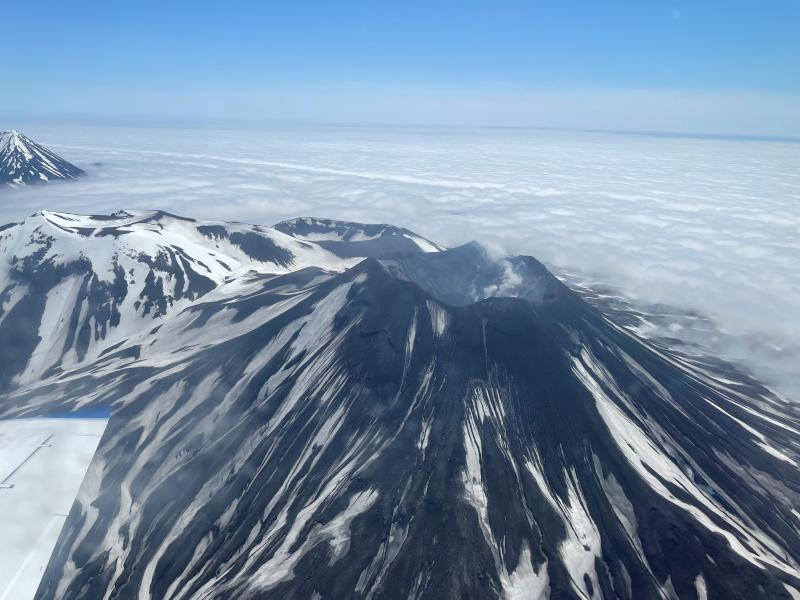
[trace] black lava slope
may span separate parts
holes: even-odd
[[[119,322],[148,322],[118,340],[97,334],[84,358],[56,361],[57,367],[25,380],[25,365],[7,377],[0,410],[3,416],[34,415],[94,406],[111,406],[112,418],[66,524],[37,596],[41,599],[126,598],[426,598],[791,599],[800,594],[800,484],[798,414],[755,382],[732,380],[643,341],[599,314],[528,256],[492,261],[478,246],[367,259],[335,267],[266,265],[225,280],[208,273],[214,288],[166,305],[167,315],[122,315]],[[165,230],[188,227],[172,219],[157,218]],[[91,272],[102,273],[97,255]],[[134,304],[121,299],[121,313]],[[289,243],[264,230],[277,243]]]

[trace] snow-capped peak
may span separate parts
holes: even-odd
[[[84,174],[82,170],[40,145],[34,142],[22,134],[13,130],[0,132],[0,184],[4,183],[13,187],[46,182],[55,179],[74,179]]]

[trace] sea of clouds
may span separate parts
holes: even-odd
[[[697,311],[715,320],[718,330],[709,346],[724,357],[740,362],[787,395],[800,400],[800,147],[793,143],[511,129],[437,129],[298,126],[249,127],[191,126],[179,127],[67,125],[49,123],[9,124],[87,170],[89,176],[79,182],[0,192],[0,222],[15,221],[40,209],[88,213],[111,212],[121,209],[160,209],[195,218],[268,224],[300,215],[402,225],[446,246],[476,240],[509,253],[532,254],[556,271],[575,273],[620,288],[634,303],[662,303]]]

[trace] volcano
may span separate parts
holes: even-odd
[[[447,250],[404,229],[315,219],[297,220],[270,227],[197,221],[159,212],[89,216],[44,212],[0,230],[0,417],[27,417],[110,406],[110,419],[39,587],[37,599],[133,598],[674,599],[800,599],[800,415],[795,407],[729,364],[693,358],[641,338],[593,308],[531,256],[495,258],[476,243]]]
[[[54,180],[62,180],[75,179],[85,174],[84,171],[18,132],[13,131],[0,131],[0,184],[4,184],[14,187],[44,183]]]

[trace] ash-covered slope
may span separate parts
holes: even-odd
[[[5,416],[42,414],[95,405],[111,406],[113,416],[44,578],[38,598],[743,598],[793,598],[800,594],[799,415],[752,381],[734,381],[644,342],[605,319],[529,257],[492,261],[479,247],[469,246],[448,251],[363,260],[352,266],[252,270],[174,309],[153,328],[141,328],[90,360],[6,388],[0,409]],[[162,235],[198,224],[159,217]],[[107,236],[82,237],[85,249]]]
[[[84,171],[16,131],[0,131],[0,183],[16,187],[26,185],[45,183],[52,180],[74,179],[85,174]]]

